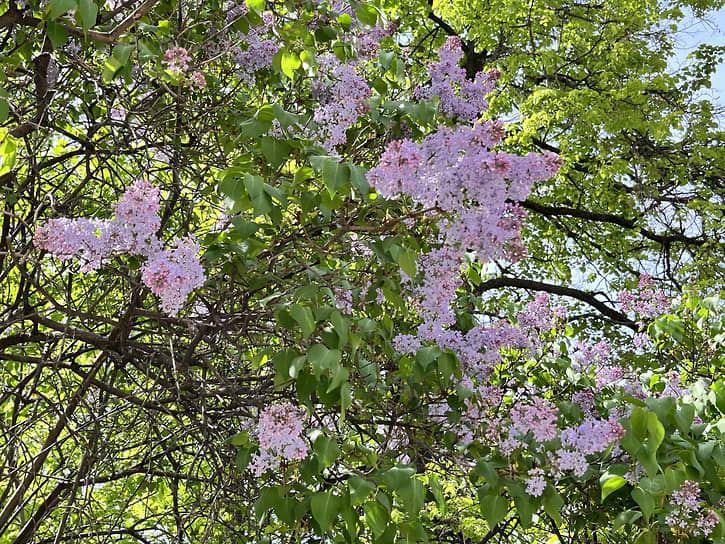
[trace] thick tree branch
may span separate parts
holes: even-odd
[[[585,303],[595,308],[604,316],[616,324],[627,327],[636,332],[639,330],[638,325],[624,314],[612,308],[605,303],[596,298],[594,294],[590,292],[568,287],[532,280],[507,277],[499,277],[485,282],[478,287],[475,292],[480,295],[484,292],[496,289],[508,287],[520,288],[541,291],[562,296],[573,298]]]
[[[689,245],[702,246],[705,242],[704,237],[689,237],[679,233],[658,234],[642,227],[638,228],[636,220],[623,217],[618,215],[605,213],[596,212],[563,206],[551,206],[528,199],[520,203],[523,208],[548,216],[569,216],[596,222],[615,224],[624,228],[635,230],[646,238],[661,244],[666,244],[674,242],[678,242]]]
[[[79,29],[71,25],[64,24],[62,25],[69,34],[81,38],[104,43],[111,44],[115,43],[122,33],[126,31],[131,27],[149,11],[159,0],[147,0],[120,23],[109,32],[103,32]],[[15,2],[11,2],[8,10],[0,16],[0,28],[8,28],[17,25],[37,27],[43,21],[29,14],[25,14],[17,9]]]

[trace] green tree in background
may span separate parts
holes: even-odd
[[[596,289],[619,289],[643,272],[654,273],[676,289],[695,284],[717,286],[722,280],[720,246],[722,239],[719,199],[723,177],[722,131],[717,121],[723,105],[708,100],[709,79],[722,56],[723,47],[703,44],[693,51],[682,68],[675,57],[686,13],[707,17],[708,10],[721,8],[722,3],[607,2],[603,3],[521,2],[422,2],[410,13],[401,5],[401,21],[410,20],[415,51],[424,51],[448,35],[457,34],[464,38],[468,74],[484,68],[499,68],[503,75],[491,108],[492,114],[512,116],[514,127],[507,140],[513,148],[554,150],[565,159],[561,175],[546,184],[539,184],[524,206],[532,214],[527,242],[532,258],[521,262],[522,270],[502,271],[505,277],[548,280],[560,288],[575,282]],[[499,279],[485,286],[496,290],[517,282]]]

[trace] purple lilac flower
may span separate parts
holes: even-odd
[[[480,72],[476,75],[474,80],[467,79],[465,70],[459,66],[463,57],[462,42],[460,38],[454,36],[449,38],[447,42],[438,50],[439,61],[430,64],[429,71],[431,78],[431,86],[418,88],[416,94],[419,99],[428,99],[434,96],[439,97],[439,111],[448,117],[460,119],[471,122],[475,121],[482,113],[488,109],[488,104],[485,97],[493,88],[501,73],[494,71],[486,73]]]
[[[362,114],[369,110],[368,100],[372,92],[366,81],[356,73],[355,64],[344,64],[332,53],[324,55],[319,60],[322,73],[328,73],[326,80],[319,80],[315,83],[320,105],[314,110],[313,119],[318,126],[319,134],[315,137],[326,150],[331,151],[338,145],[345,143],[347,130],[355,123]]]
[[[155,232],[160,228],[159,210],[160,206],[158,189],[145,180],[139,180],[129,187],[119,201],[113,205],[115,217],[111,220],[54,218],[36,230],[34,241],[36,247],[46,250],[63,259],[79,258],[82,272],[96,271],[112,254],[127,254],[143,256],[147,258],[142,270],[142,279],[152,292],[161,297],[163,310],[172,315],[176,314],[191,291],[203,284],[205,277],[198,257],[199,247],[191,236],[175,240],[173,249],[165,249]]]
[[[676,490],[672,494],[670,501],[673,511],[666,518],[666,522],[674,532],[692,537],[708,536],[719,522],[719,518],[713,509],[707,507],[700,500],[700,488],[698,483],[688,479]]]
[[[260,444],[260,452],[253,456],[250,466],[256,476],[260,476],[268,469],[278,467],[281,458],[293,460],[303,459],[308,453],[308,447],[302,436],[304,430],[302,421],[304,416],[304,411],[300,409],[295,409],[290,403],[278,405],[273,405],[264,409],[261,414],[258,429],[258,436]]]

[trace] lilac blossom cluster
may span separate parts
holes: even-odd
[[[509,435],[524,437],[530,432],[536,441],[543,442],[555,438],[557,434],[557,417],[558,409],[550,400],[539,397],[535,397],[532,403],[522,404],[518,404],[513,407],[510,414],[512,427]]]
[[[625,435],[625,431],[621,424],[612,418],[604,419],[588,418],[577,427],[569,427],[559,431],[556,427],[557,407],[547,399],[535,398],[533,403],[512,409],[510,427],[499,418],[492,421],[492,433],[496,439],[499,450],[505,455],[511,456],[517,449],[526,447],[526,433],[531,432],[534,439],[540,442],[559,438],[562,446],[557,449],[546,453],[547,462],[546,466],[536,467],[528,471],[526,486],[527,493],[533,496],[541,496],[546,486],[546,477],[560,478],[565,471],[570,471],[574,476],[582,477],[590,467],[589,456],[603,452],[609,448],[611,444]],[[535,412],[539,407],[543,410],[542,415]]]
[[[246,3],[243,1],[238,3],[236,2],[232,2],[228,3],[225,7],[225,22],[227,25],[232,24],[238,19],[248,14],[249,9]]]
[[[261,413],[257,432],[260,445],[260,452],[254,455],[250,464],[250,468],[258,478],[268,469],[278,467],[280,459],[299,460],[307,456],[308,448],[303,436],[303,419],[305,415],[304,410],[294,408],[290,403],[268,406]]]
[[[467,251],[475,251],[479,259],[486,261],[496,258],[510,258],[520,254],[520,250],[508,252],[509,244],[520,245],[519,229],[523,214],[508,202],[525,199],[535,181],[549,179],[558,169],[561,161],[555,156],[530,154],[524,157],[512,156],[492,149],[504,137],[501,123],[486,121],[470,127],[462,126],[455,129],[441,127],[418,144],[408,139],[392,142],[383,154],[377,166],[368,172],[368,182],[383,196],[389,198],[404,194],[426,207],[445,211],[448,218],[442,224],[439,247],[420,257],[419,268],[425,272],[421,284],[413,290],[423,322],[419,331],[420,339],[436,341],[442,347],[457,350],[454,346],[463,344],[461,333],[447,329],[455,322],[452,306],[458,287],[462,284],[461,271]],[[476,352],[485,346],[477,343],[474,348]],[[406,339],[396,343],[415,345]]]
[[[152,292],[160,297],[163,310],[172,316],[176,314],[192,290],[203,285],[206,278],[198,257],[199,247],[191,235],[175,240],[173,249],[164,249],[162,241],[155,235],[160,227],[159,211],[160,207],[159,190],[147,181],[139,180],[129,187],[119,201],[113,205],[115,216],[112,220],[53,218],[35,231],[34,246],[47,251],[62,259],[78,258],[83,272],[98,270],[111,255],[128,254],[146,257],[146,261],[142,268],[142,279]]]
[[[280,47],[279,43],[272,39],[262,37],[270,31],[271,24],[271,20],[267,19],[263,25],[250,28],[247,34],[239,33],[239,37],[246,43],[246,48],[239,45],[232,48],[231,52],[233,60],[237,66],[237,75],[242,82],[250,86],[254,84],[256,80],[255,73],[262,69],[271,67],[273,58]]]
[[[562,447],[555,452],[554,466],[560,471],[570,470],[577,476],[583,476],[590,465],[586,457],[606,450],[612,442],[621,438],[625,435],[625,431],[620,423],[612,419],[605,420],[593,419],[587,419],[577,427],[571,427],[561,431],[560,436]]]
[[[689,537],[708,536],[719,522],[719,518],[713,509],[707,507],[700,501],[700,488],[698,483],[688,479],[676,490],[672,494],[670,501],[673,510],[666,518],[666,522],[674,532]]]
[[[181,76],[181,81],[185,81],[190,87],[200,90],[206,86],[206,81],[204,77],[200,72],[196,71],[189,75],[187,73],[191,59],[186,49],[182,47],[174,47],[166,50],[162,62],[173,75]]]
[[[619,301],[625,311],[632,311],[644,318],[654,318],[668,312],[670,308],[670,302],[664,293],[661,289],[656,288],[653,278],[648,274],[642,274],[639,279],[638,286],[639,293],[625,290],[619,293]]]
[[[333,53],[328,53],[318,59],[320,71],[325,77],[319,77],[313,82],[312,89],[319,103],[313,114],[313,120],[318,126],[318,133],[315,138],[327,151],[332,151],[338,145],[345,143],[347,130],[357,121],[360,116],[369,110],[368,100],[372,92],[366,81],[356,73],[356,63],[344,64]]]
[[[493,71],[486,73],[478,72],[473,80],[467,79],[465,70],[459,66],[463,57],[462,42],[458,36],[452,36],[438,51],[439,61],[430,64],[429,69],[431,80],[430,86],[416,88],[416,98],[425,100],[437,95],[439,99],[439,112],[448,117],[456,118],[473,123],[489,107],[485,97],[494,87],[500,76],[499,71]]]
[[[591,376],[598,390],[610,386],[615,386],[620,388],[626,393],[639,398],[643,397],[644,391],[636,373],[632,369],[609,362],[612,355],[612,347],[608,342],[601,340],[590,346],[579,340],[576,345],[576,350],[573,356],[573,368]]]
[[[391,22],[385,28],[378,26],[368,29],[360,28],[355,36],[355,47],[358,59],[362,61],[371,60],[378,55],[380,48],[380,42],[385,38],[394,34],[397,28],[395,24]]]

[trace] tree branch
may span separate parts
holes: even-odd
[[[520,203],[523,208],[548,216],[565,216],[574,217],[591,221],[614,224],[627,229],[635,230],[646,238],[661,244],[665,244],[673,242],[678,242],[689,245],[701,246],[705,243],[705,239],[701,237],[689,237],[680,233],[658,234],[642,227],[637,227],[636,220],[627,218],[613,214],[594,212],[577,208],[572,208],[564,206],[551,206],[528,199]]]
[[[500,277],[484,282],[474,291],[479,295],[487,291],[507,287],[513,287],[546,292],[579,300],[597,309],[601,314],[609,319],[616,324],[627,327],[636,332],[639,331],[639,326],[624,314],[610,307],[606,304],[595,297],[593,293],[569,287],[532,280],[507,277]]]

